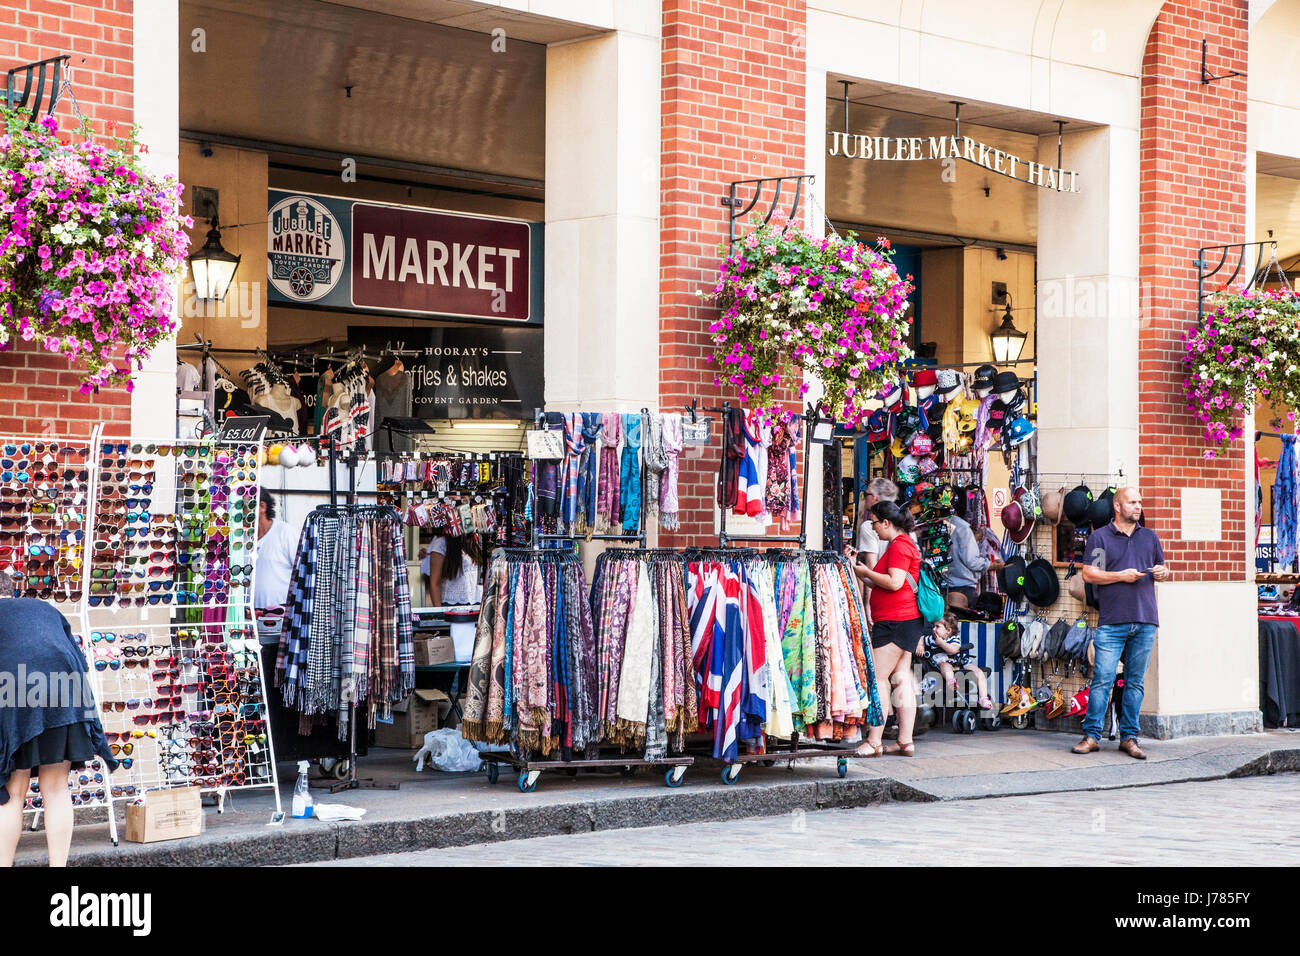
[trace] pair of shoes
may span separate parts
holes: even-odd
[[[906,757],[915,757],[914,741],[905,743],[895,743],[884,749],[884,754]]]
[[[1099,742],[1086,734],[1080,742],[1072,748],[1072,752],[1076,754],[1086,754],[1098,751],[1101,748]]]
[[[1136,738],[1127,738],[1121,742],[1118,749],[1131,757],[1139,760],[1143,760],[1147,759],[1146,755],[1140,748]]]

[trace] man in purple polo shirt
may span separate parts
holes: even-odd
[[[1114,521],[1089,535],[1085,552],[1087,562],[1082,569],[1083,580],[1096,588],[1099,606],[1098,626],[1094,642],[1095,658],[1087,712],[1083,723],[1084,737],[1071,751],[1081,755],[1099,750],[1103,718],[1120,659],[1124,665],[1124,690],[1119,720],[1121,742],[1118,748],[1136,759],[1147,759],[1138,745],[1139,716],[1144,690],[1144,677],[1159,627],[1154,582],[1170,578],[1157,534],[1138,523],[1142,513],[1142,498],[1137,488],[1119,488],[1113,497]]]

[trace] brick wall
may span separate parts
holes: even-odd
[[[1243,579],[1246,538],[1246,494],[1240,441],[1212,461],[1204,458],[1203,425],[1185,410],[1181,336],[1197,319],[1197,281],[1193,261],[1199,247],[1240,241],[1244,237],[1246,210],[1246,78],[1236,77],[1203,85],[1200,80],[1201,39],[1210,38],[1210,72],[1216,75],[1247,68],[1248,25],[1246,0],[1177,0],[1165,4],[1150,34],[1144,56],[1141,105],[1140,274],[1146,303],[1139,338],[1140,407],[1139,412],[1140,466],[1149,518],[1162,533],[1167,558],[1181,580]],[[1182,543],[1177,535],[1182,487],[1215,488],[1222,492],[1223,542],[1216,544]]]
[[[727,210],[719,203],[731,181],[804,173],[805,58],[806,4],[801,0],[710,2],[706,0],[663,0],[662,88],[660,338],[660,407],[666,411],[678,410],[695,397],[708,406],[737,395],[721,393],[712,385],[713,371],[704,359],[710,352],[707,327],[717,309],[700,305],[696,291],[712,289],[718,275],[718,244],[727,240]],[[683,460],[680,479],[681,532],[660,538],[668,546],[697,542],[712,532],[710,505],[716,488],[716,443],[704,460]]]
[[[4,13],[0,18],[0,70],[65,54],[71,55],[72,87],[82,114],[91,120],[95,133],[102,135],[110,122],[126,128],[133,121],[133,0],[3,0]],[[0,432],[57,436],[86,435],[95,422],[106,421],[109,433],[122,434],[130,429],[130,396],[122,387],[86,397],[78,392],[78,375],[65,360],[21,342],[12,350],[0,354]],[[56,113],[64,130],[73,127],[72,99],[65,95]]]

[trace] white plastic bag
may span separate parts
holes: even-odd
[[[441,770],[452,772],[478,771],[481,767],[481,759],[477,750],[462,737],[457,728],[444,728],[426,734],[423,747],[416,754],[417,772],[423,771],[426,756],[432,765]]]
[[[359,808],[341,804],[326,804],[316,803],[314,809],[314,817],[324,822],[334,822],[346,820],[360,820],[366,812],[366,808]]]

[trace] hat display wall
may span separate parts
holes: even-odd
[[[1028,520],[1020,506],[1019,502],[1013,500],[1004,506],[1000,514],[1001,521],[1012,541],[1019,543],[1023,542],[1032,531],[1032,522]]]

